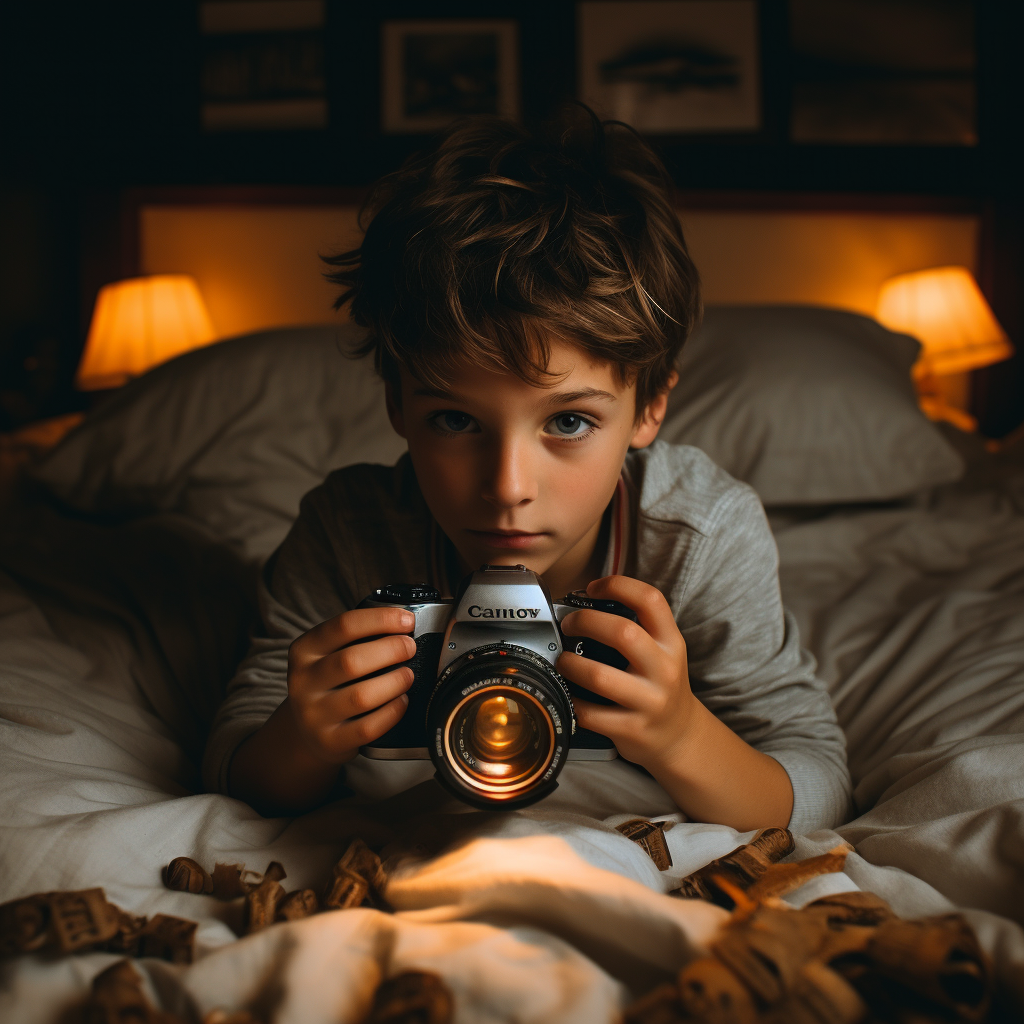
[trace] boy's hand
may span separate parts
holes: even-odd
[[[741,832],[770,825],[788,825],[793,807],[793,789],[785,769],[773,758],[754,749],[722,723],[693,696],[689,683],[685,644],[664,595],[649,585],[635,579],[613,576],[593,581],[587,588],[588,596],[618,600],[637,613],[639,623],[586,608],[567,614],[561,625],[567,635],[584,635],[616,649],[630,664],[625,672],[571,653],[563,653],[556,668],[571,681],[615,702],[611,707],[582,700],[574,701],[579,725],[612,738],[622,756],[647,769],[691,820],[725,823]]]
[[[409,701],[406,693],[414,679],[411,668],[398,664],[414,656],[417,645],[406,633],[414,627],[414,615],[400,608],[365,608],[350,610],[324,622],[297,638],[289,649],[287,708],[309,754],[329,764],[339,765],[357,755],[359,747],[377,739],[401,720]]]
[[[617,600],[637,613],[638,623],[601,611],[582,609],[568,614],[561,624],[565,635],[588,637],[614,648],[629,661],[628,670],[620,670],[566,651],[557,662],[558,671],[578,685],[615,702],[612,707],[583,700],[573,700],[579,725],[613,739],[621,755],[655,774],[674,761],[678,750],[685,745],[695,718],[696,701],[689,684],[685,643],[665,598],[656,588],[636,579],[613,575],[592,582],[586,590],[589,597]]]

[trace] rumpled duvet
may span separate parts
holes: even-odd
[[[427,783],[377,804],[345,799],[294,820],[265,820],[239,801],[199,792],[198,767],[204,730],[252,621],[251,571],[197,524],[170,514],[101,524],[36,503],[7,511],[0,547],[0,902],[46,890],[103,887],[109,900],[137,914],[166,913],[199,921],[196,962],[187,967],[141,960],[153,1000],[197,1023],[212,1008],[255,1010],[267,1022],[359,1022],[380,979],[411,967],[437,972],[452,990],[457,1022],[597,1022],[618,1020],[623,1006],[704,951],[727,915],[716,907],[667,895],[684,876],[750,837],[660,813],[622,762],[602,777],[587,763],[569,764],[553,797],[515,814],[471,811]],[[794,859],[820,853],[845,839],[855,846],[842,875],[821,876],[788,897],[796,906],[829,892],[861,888],[879,893],[906,917],[963,907],[994,961],[1003,998],[1024,1010],[1024,478],[1020,466],[989,462],[963,481],[893,505],[773,514],[786,598],[831,690],[848,742],[858,815],[840,830],[798,837]],[[159,870],[174,856],[243,863],[260,872],[274,859],[288,871],[287,889],[320,885],[349,840],[357,835],[384,851],[393,869],[386,894],[395,914],[366,909],[330,912],[238,939],[238,905],[164,889]],[[65,958],[24,957],[0,963],[0,1020],[55,1022],[116,956],[98,953]],[[626,818],[650,815],[664,820],[673,866],[660,872],[644,851],[614,829]]]

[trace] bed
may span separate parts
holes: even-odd
[[[377,801],[343,800],[293,820],[262,818],[241,802],[201,791],[203,737],[252,623],[255,574],[287,530],[302,494],[334,468],[360,461],[393,462],[403,448],[384,418],[381,386],[367,366],[340,355],[354,328],[286,328],[232,339],[160,366],[103,402],[35,468],[3,511],[0,567],[0,903],[38,892],[103,887],[109,899],[132,914],[168,914],[199,921],[193,965],[138,960],[153,999],[190,1022],[217,1010],[251,1010],[264,1022],[360,1022],[380,979],[412,967],[438,973],[454,995],[456,1021],[607,1022],[702,949],[721,926],[726,912],[711,904],[667,896],[682,878],[750,837],[662,813],[642,787],[609,783],[584,761],[568,767],[554,796],[519,813],[491,814],[456,806],[430,781]],[[919,414],[908,374],[918,346],[856,314],[810,306],[713,308],[685,350],[663,437],[697,446],[759,490],[778,542],[784,596],[829,687],[847,739],[857,807],[842,828],[797,837],[794,858],[852,843],[845,870],[815,879],[786,897],[797,907],[825,894],[859,888],[877,893],[910,918],[961,907],[994,962],[1002,1007],[1024,1012],[1024,461],[1013,449],[990,454],[975,437],[940,428]],[[173,857],[286,868],[289,887],[317,886],[354,836],[393,858],[387,897],[395,911],[347,910],[274,926],[239,940],[238,905],[165,888],[160,871]],[[10,1022],[63,1021],[116,954],[90,953],[71,957],[25,956],[0,961],[0,1019]],[[672,866],[664,870],[614,826],[639,815],[665,821]]]

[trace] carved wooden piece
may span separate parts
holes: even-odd
[[[726,927],[719,938],[712,945],[712,953],[735,974],[760,1003],[767,1005],[778,1002],[789,988],[803,964],[816,954],[824,941],[827,925],[823,919],[780,908],[760,907],[742,922]]]
[[[387,881],[387,876],[380,859],[361,839],[354,839],[339,862],[339,866],[360,876],[367,882],[370,904],[386,911],[391,909],[384,897],[384,892]]]
[[[138,956],[139,943],[141,934],[148,922],[146,917],[134,915],[112,905],[117,914],[118,932],[112,939],[102,945],[102,949],[107,952],[119,953],[129,956]]]
[[[91,951],[104,951],[130,955],[159,957],[177,963],[191,963],[196,922],[160,914],[150,920],[127,912],[108,902],[101,888],[71,892],[52,892],[38,894],[0,906],[0,955],[10,956],[33,952],[50,951],[66,954]]]
[[[172,890],[211,895],[223,901],[230,901],[246,895],[255,889],[265,880],[280,881],[286,877],[286,871],[278,861],[271,862],[263,874],[249,869],[243,864],[216,863],[212,875],[196,861],[187,857],[176,857],[163,869],[162,876],[165,887]]]
[[[747,845],[762,854],[773,863],[777,862],[792,853],[795,847],[795,841],[792,834],[787,828],[779,827],[766,827],[758,831]]]
[[[333,870],[331,879],[325,891],[322,903],[325,910],[348,909],[361,906],[368,901],[369,886],[366,880],[359,875],[336,864]]]
[[[865,1024],[884,1021],[894,1024],[982,1024],[991,1008],[993,972],[967,920],[956,914],[914,921],[900,920],[885,901],[872,893],[852,892],[829,895],[796,910],[778,899],[821,874],[843,870],[849,847],[838,846],[827,854],[791,864],[765,864],[769,857],[785,856],[790,847],[780,829],[773,835],[759,835],[759,848],[752,842],[686,879],[691,891],[703,888],[735,908],[729,921],[712,944],[710,954],[682,968],[675,984],[659,987],[625,1010],[625,1024]]]
[[[213,1009],[203,1017],[203,1024],[261,1024],[260,1020],[248,1011],[236,1011],[230,1012],[220,1009]]]
[[[265,928],[274,923],[277,913],[277,905],[285,896],[285,889],[274,879],[265,877],[259,886],[249,892],[246,897],[246,903],[245,928],[246,934],[252,934]]]
[[[453,1012],[453,1002],[450,992],[442,980],[435,974],[419,971],[407,971],[383,982],[376,992],[372,1007],[363,1024],[450,1024]]]
[[[860,1024],[868,1015],[868,1006],[856,989],[839,974],[820,961],[810,960],[802,966],[792,981],[791,986],[785,997],[772,1009],[771,1020],[787,1024]]]
[[[679,992],[676,985],[668,983],[657,987],[633,1003],[624,1011],[623,1024],[683,1024],[691,1019],[682,1006],[679,999]]]
[[[646,819],[638,818],[616,826],[616,830],[640,846],[648,855],[659,870],[665,870],[672,866],[672,857],[664,833],[667,822],[653,822]]]
[[[320,909],[315,891],[307,888],[287,893],[277,905],[276,912],[276,921],[292,921],[302,919],[313,915]]]
[[[118,933],[118,916],[115,908],[106,901],[103,889],[97,888],[72,892],[52,893],[50,897],[51,930],[58,950],[66,954],[92,947],[113,938]]]
[[[141,977],[128,960],[121,960],[97,975],[93,981],[91,993],[83,1009],[83,1024],[181,1024],[180,1019],[155,1008],[145,994]]]
[[[185,857],[176,857],[163,869],[162,877],[165,887],[172,890],[200,894],[212,894],[214,890],[213,880],[209,873],[195,860]]]
[[[348,909],[361,906],[368,906],[387,911],[391,909],[384,896],[387,878],[379,857],[360,839],[355,839],[349,846],[332,870],[332,875],[325,888],[322,903],[324,909]]]
[[[825,854],[789,864],[773,864],[747,890],[747,895],[751,900],[760,901],[784,895],[795,890],[814,878],[824,874],[841,872],[845,866],[846,858],[851,848],[841,844]]]
[[[155,957],[179,964],[190,964],[194,959],[194,937],[198,926],[196,922],[163,914],[157,914],[139,931],[137,939],[137,951],[134,955],[141,957]]]
[[[10,956],[47,950],[68,954],[95,948],[116,938],[121,926],[121,911],[107,901],[101,888],[76,891],[40,893],[0,906],[0,955]]]
[[[758,1019],[758,1012],[751,994],[737,976],[719,960],[712,957],[705,957],[693,962],[682,969],[677,977],[677,986],[680,1004],[690,1017],[712,1024],[754,1024]]]
[[[279,882],[287,877],[287,873],[282,865],[276,861],[271,861],[263,875],[264,880],[268,879]]]
[[[38,951],[44,948],[51,942],[49,893],[41,893],[36,895],[16,900],[0,905],[0,956],[14,956]]]
[[[805,906],[805,910],[820,912],[825,915],[830,927],[839,928],[850,925],[865,926],[875,926],[896,916],[885,900],[873,893],[854,890],[822,897]]]
[[[793,837],[787,829],[774,827],[760,830],[750,842],[685,877],[673,894],[687,898],[704,899],[730,910],[736,903],[719,883],[719,879],[724,878],[735,887],[744,891],[759,880],[772,865],[793,851],[794,845]]]
[[[991,1000],[992,979],[990,966],[972,928],[959,914],[949,914],[920,920],[890,919],[879,926],[867,947],[867,952],[875,971],[916,992],[958,1020],[974,1022],[986,1019]]]

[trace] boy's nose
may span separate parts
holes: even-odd
[[[482,495],[485,501],[501,509],[509,509],[536,499],[538,491],[536,477],[531,471],[529,458],[520,445],[504,443],[495,446],[490,458],[489,473],[485,474]]]

